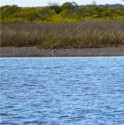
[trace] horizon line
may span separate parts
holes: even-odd
[[[10,6],[17,5],[19,7],[46,7],[50,5],[36,6],[38,5],[34,6],[23,6],[16,4],[6,4],[4,5],[0,5],[0,7],[5,6]],[[122,3],[117,3],[111,4],[108,3],[104,4],[95,4],[96,6],[99,5],[97,6],[102,5],[123,5],[124,7],[124,4]],[[90,4],[78,4],[78,6],[83,6],[94,5],[92,3]],[[58,4],[60,6],[63,4]]]

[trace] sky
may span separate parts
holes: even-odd
[[[0,2],[0,6],[7,5],[14,5],[12,4],[17,5],[23,7],[31,7],[40,6],[44,6],[48,5],[49,2],[55,3],[54,2],[59,4],[60,5],[64,3],[65,2],[70,2],[74,1],[75,2],[79,5],[83,5],[92,4],[93,2],[94,1],[98,4],[116,4],[114,3],[124,4],[124,0],[122,3],[122,0],[2,0]]]

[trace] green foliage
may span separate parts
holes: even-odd
[[[56,14],[59,14],[62,10],[58,4],[56,3],[51,3],[50,1],[49,6],[50,8],[56,12]]]
[[[14,14],[13,17],[16,18],[21,18],[27,21],[28,22],[33,22],[35,20],[40,18],[42,16],[39,14],[39,10],[34,8],[25,8],[27,9],[23,10],[19,13]]]
[[[50,21],[52,16],[56,14],[54,10],[49,9],[48,7],[45,7],[40,10],[41,17],[42,15],[42,20]]]
[[[0,11],[1,17],[1,19],[3,19],[12,15],[21,11],[21,8],[16,5],[12,5],[14,6],[5,6],[1,7],[1,13]]]
[[[87,20],[99,21],[114,20],[118,21],[119,20],[124,20],[124,7],[110,8],[112,7],[99,6],[95,4],[84,6],[79,6],[74,2],[66,2],[60,6],[56,3],[49,3],[49,6],[36,8],[37,7],[32,7],[24,8],[16,6],[17,5],[9,6],[10,5],[0,7],[0,12],[1,18],[0,22],[3,23],[9,23],[22,22],[31,23],[29,22],[36,23],[56,23],[75,22],[81,22]]]
[[[73,10],[74,12],[77,7],[78,7],[77,3],[73,2],[67,2],[65,3],[61,6],[62,10],[67,9],[73,12]]]

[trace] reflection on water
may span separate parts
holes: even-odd
[[[0,125],[64,125],[124,125],[124,57],[91,57],[73,58],[68,58],[6,58],[0,59],[1,73],[1,77],[0,90],[1,88],[0,97]]]

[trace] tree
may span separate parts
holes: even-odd
[[[77,3],[73,2],[66,2],[61,6],[62,10],[67,9],[73,11],[78,7]]]
[[[48,3],[50,8],[56,12],[56,14],[59,14],[61,11],[61,9],[58,3],[52,3],[50,2]]]
[[[21,11],[21,8],[16,5],[11,5],[13,6],[5,6],[0,8],[2,8],[1,11],[2,11],[1,14],[1,18],[6,18],[7,16],[7,19],[10,15],[11,16],[16,13]]]

